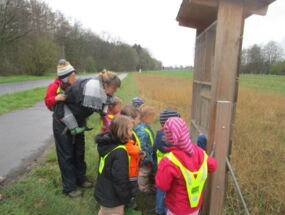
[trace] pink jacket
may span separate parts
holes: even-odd
[[[167,207],[171,211],[177,215],[184,215],[195,212],[202,206],[203,196],[201,196],[200,201],[197,207],[191,208],[189,204],[188,196],[184,179],[180,169],[167,158],[163,158],[159,163],[157,173],[155,178],[156,186],[162,190],[166,192],[166,196],[165,201]],[[191,171],[198,171],[203,162],[204,156],[203,150],[197,146],[193,144],[193,153],[192,158],[187,154],[176,147],[171,147],[167,149],[175,154],[177,158],[185,167]],[[217,167],[216,160],[208,155],[208,172],[213,172]]]
[[[119,113],[118,113],[114,115],[109,112],[104,116],[101,116],[101,131],[102,133],[107,132],[110,130],[109,128],[112,121],[114,117],[119,115]]]

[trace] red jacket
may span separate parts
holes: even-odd
[[[165,157],[160,161],[155,179],[156,185],[158,187],[162,190],[166,192],[165,202],[167,207],[171,211],[177,215],[184,215],[192,213],[196,211],[202,206],[203,196],[201,196],[198,206],[194,208],[190,207],[184,178],[180,169],[167,158]],[[191,158],[188,154],[175,147],[171,147],[167,149],[175,154],[177,158],[185,167],[191,171],[198,171],[203,162],[204,158],[204,151],[197,146],[193,144],[194,153]],[[213,172],[217,167],[216,160],[208,155],[208,172]]]
[[[45,99],[44,97],[45,103],[46,105],[49,110],[52,110],[53,108],[56,104],[55,98],[57,94],[57,91],[59,87],[63,90],[65,90],[71,85],[63,83],[59,78],[57,78],[50,84],[49,85],[47,89]]]

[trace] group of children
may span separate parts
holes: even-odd
[[[124,208],[129,207],[136,208],[135,199],[139,189],[142,192],[151,193],[156,195],[156,205],[155,212],[160,215],[167,214],[187,215],[198,214],[202,201],[202,192],[204,183],[207,177],[207,172],[213,172],[216,168],[216,164],[215,160],[206,154],[202,148],[192,144],[186,124],[178,112],[170,109],[166,109],[160,113],[160,118],[161,128],[155,136],[150,126],[154,121],[156,114],[154,108],[144,104],[143,100],[137,97],[132,100],[132,105],[126,105],[123,107],[122,102],[119,98],[115,97],[114,102],[110,107],[106,115],[101,117],[102,125],[102,133],[96,136],[95,140],[100,158],[97,179],[94,196],[100,205],[99,215],[120,214],[124,214]],[[198,139],[199,145],[205,148],[206,144],[206,139],[204,135],[200,135]]]

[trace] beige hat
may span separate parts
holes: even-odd
[[[67,61],[64,59],[60,59],[57,66],[57,73],[58,77],[62,79],[63,78],[67,77],[68,76],[73,72],[75,72],[75,70],[73,66]]]

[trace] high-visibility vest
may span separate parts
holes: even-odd
[[[57,89],[56,94],[64,93],[64,90],[59,86]]]
[[[127,150],[125,146],[124,145],[120,145],[116,147],[109,152],[103,157],[100,157],[99,165],[99,169],[98,170],[100,175],[102,173],[105,165],[105,161],[109,154],[117,149],[121,148],[125,150],[127,153]],[[130,162],[130,158],[128,154],[128,159]]]
[[[157,163],[158,165],[161,160],[166,154],[167,153],[162,153],[158,148],[156,151],[157,161]]]
[[[144,131],[149,135],[150,141],[152,146],[154,146],[154,142],[153,135],[149,129],[148,128],[144,128]],[[135,132],[133,130],[133,134],[137,143],[140,148],[141,148],[141,142],[139,138]]]
[[[208,167],[207,163],[208,157],[206,153],[204,151],[204,159],[202,164],[199,170],[194,172],[193,172],[189,170],[181,164],[181,163],[175,156],[175,155],[171,152],[164,156],[166,156],[173,163],[177,166],[178,166],[184,178],[187,190],[188,197],[189,203],[191,208],[197,207],[199,203],[205,182],[207,178],[208,172]],[[195,177],[196,174],[196,179]]]
[[[135,137],[135,140],[137,144],[139,147],[140,149],[141,147],[141,143],[136,133],[134,131],[132,132],[134,137]]]
[[[115,117],[115,115],[111,114],[107,114],[107,118],[108,117],[113,120]],[[104,127],[104,123],[102,117],[101,119],[101,129],[105,128]]]

